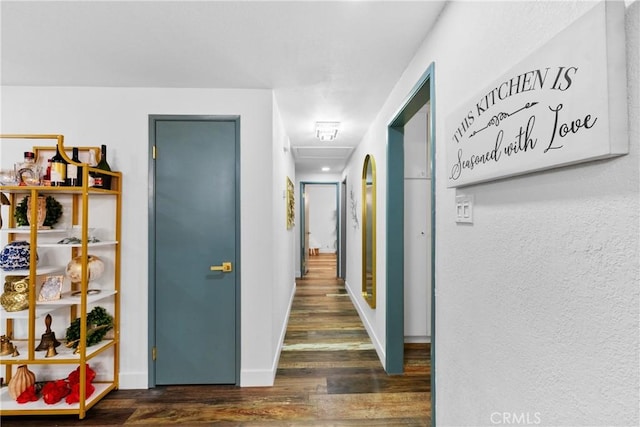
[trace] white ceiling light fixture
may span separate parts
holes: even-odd
[[[340,124],[340,122],[316,122],[316,137],[321,141],[332,141],[336,139]]]
[[[321,168],[323,169],[320,169],[324,172],[330,171],[330,167],[325,167],[327,166]]]

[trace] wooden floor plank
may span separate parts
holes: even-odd
[[[151,426],[174,425],[259,426],[385,426],[426,426],[430,424],[430,365],[428,344],[407,344],[405,350],[405,375],[388,377],[341,280],[336,277],[336,254],[321,254],[310,258],[310,273],[303,279],[298,279],[287,330],[273,387],[199,386],[164,386],[146,390],[114,390],[91,409],[81,424],[86,426],[143,425]],[[79,424],[77,416],[11,416],[0,419],[2,427],[19,426],[66,426]]]

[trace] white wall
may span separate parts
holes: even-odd
[[[309,231],[310,247],[317,247],[321,253],[336,253],[338,236],[337,232],[338,220],[337,202],[338,186],[331,184],[310,184],[305,186],[306,194],[309,205]]]
[[[241,115],[241,284],[242,315],[241,385],[271,385],[277,362],[278,337],[282,328],[285,309],[282,300],[288,298],[294,278],[289,267],[276,274],[287,255],[273,250],[274,242],[284,251],[288,251],[287,235],[265,226],[276,222],[276,204],[284,203],[273,185],[276,167],[291,170],[291,164],[285,155],[275,156],[275,145],[280,142],[281,129],[274,130],[273,96],[270,90],[161,89],[111,88],[2,87],[2,133],[63,133],[67,145],[108,145],[111,168],[123,172],[122,310],[121,327],[122,347],[120,384],[122,388],[147,388],[148,324],[147,320],[148,266],[148,114]]]
[[[638,425],[639,345],[639,159],[639,2],[627,2],[626,21],[630,151],[628,155],[464,188],[475,197],[473,226],[457,226],[454,220],[455,189],[447,189],[444,166],[445,120],[461,101],[536,49],[592,7],[594,2],[449,2],[439,20],[400,79],[347,168],[348,176],[358,176],[366,152],[375,154],[380,177],[386,176],[386,126],[429,65],[435,61],[436,157],[436,278],[437,290],[436,329],[436,423],[442,426],[475,426],[496,424],[492,414],[529,415],[529,422],[541,425]],[[382,348],[384,337],[385,266],[385,185],[378,186],[378,309],[373,310],[356,300],[374,339]],[[347,270],[349,283],[357,279],[360,268],[352,259]],[[358,239],[350,239],[349,248],[357,252]]]
[[[295,291],[295,250],[298,240],[296,239],[295,228],[287,229],[286,218],[286,186],[287,178],[295,183],[295,166],[292,155],[289,149],[290,145],[280,115],[277,101],[274,96],[273,106],[274,110],[273,131],[273,189],[273,247],[269,250],[273,252],[273,263],[278,267],[273,269],[272,313],[273,315],[272,342],[277,344],[275,354],[279,355],[285,337],[290,309]],[[277,369],[278,357],[273,359],[272,373],[274,377]],[[295,198],[298,195],[294,192]]]

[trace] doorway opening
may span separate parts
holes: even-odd
[[[435,125],[434,117],[435,103],[434,62],[425,72],[409,94],[399,111],[388,125],[387,188],[386,210],[387,214],[386,235],[387,241],[386,280],[386,369],[388,374],[401,374],[404,370],[405,320],[405,295],[407,288],[405,271],[406,259],[405,255],[407,234],[414,233],[416,239],[423,238],[420,233],[424,232],[424,248],[428,249],[422,256],[422,261],[429,267],[422,280],[418,284],[430,299],[427,303],[430,312],[425,320],[430,324],[424,325],[430,336],[431,376],[431,396],[432,424],[435,419],[435,308],[436,304],[435,293]],[[406,150],[411,150],[407,136],[412,119],[419,114],[424,114],[426,145],[422,159],[423,168],[412,163],[406,165],[414,168],[405,167]],[[408,218],[404,209],[408,205],[413,209],[417,206],[416,202],[425,202],[419,204],[427,217],[427,221],[415,229],[410,229],[407,225]]]
[[[340,246],[340,226],[341,222],[340,213],[339,183],[335,182],[324,183],[320,182],[300,182],[301,201],[300,254],[301,266],[300,273],[303,278],[309,271],[309,257],[325,256],[331,254],[332,266],[336,278],[341,269],[340,264],[342,250]]]

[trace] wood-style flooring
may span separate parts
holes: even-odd
[[[280,358],[274,387],[196,386],[164,386],[146,390],[115,390],[88,411],[85,419],[80,420],[75,416],[46,416],[2,417],[1,426],[48,426],[85,425],[89,426],[136,425],[297,426],[430,426],[430,375],[429,350],[427,344],[406,345],[405,374],[401,376],[388,376],[383,369],[374,348],[346,291],[342,280],[336,279],[335,255],[321,255],[310,257],[309,272],[304,279],[298,279],[283,350]]]

